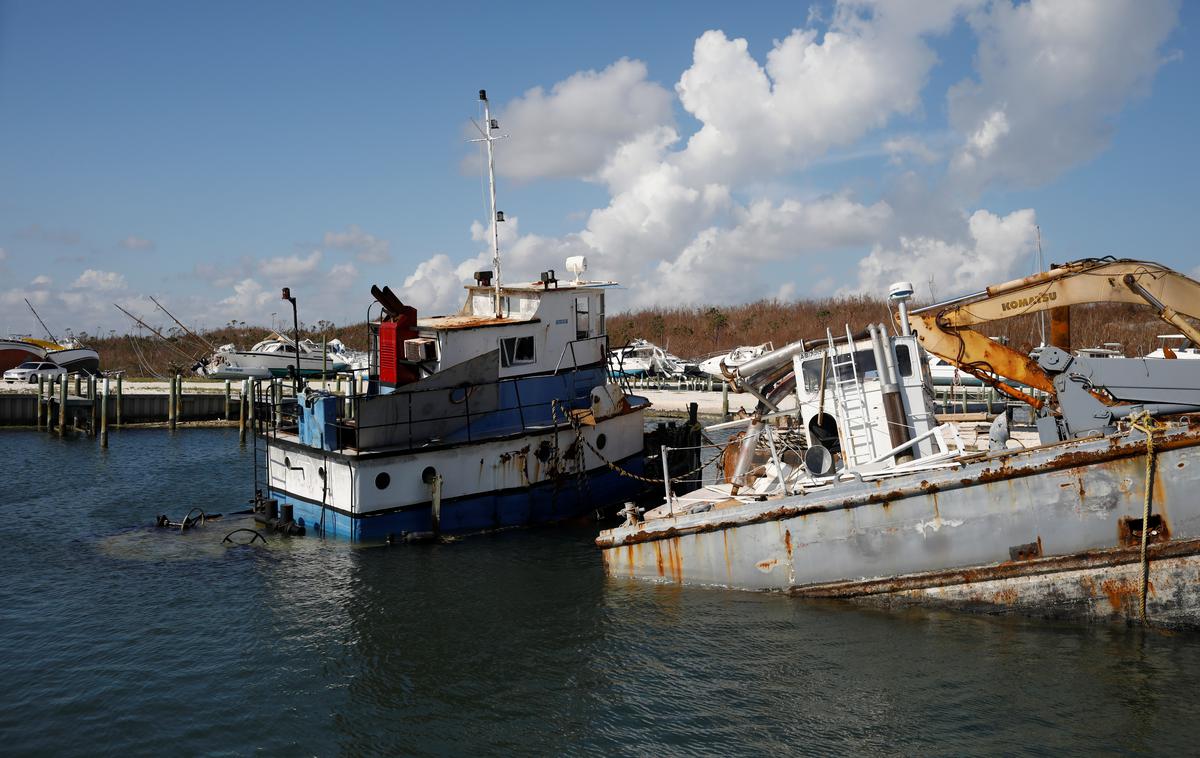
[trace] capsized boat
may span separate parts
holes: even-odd
[[[46,355],[45,348],[31,340],[28,336],[20,336],[14,335],[7,338],[0,338],[0,373],[26,362],[44,360]]]
[[[642,489],[644,413],[649,401],[627,393],[609,375],[605,295],[612,282],[585,281],[586,259],[573,256],[566,264],[574,279],[562,282],[551,269],[532,282],[501,284],[497,223],[504,217],[493,207],[493,270],[477,272],[458,314],[421,319],[388,288],[371,288],[381,313],[372,322],[370,384],[367,391],[347,398],[306,388],[298,403],[296,423],[264,431],[265,472],[255,483],[257,518],[288,531],[366,541],[389,542],[548,523],[603,512],[634,497]],[[485,92],[479,92],[486,111],[482,132],[491,164],[492,145],[498,125],[490,117]]]
[[[725,480],[684,496],[670,495],[664,504],[601,533],[597,541],[610,576],[759,590],[783,590],[800,596],[846,598],[885,606],[924,605],[1083,619],[1148,619],[1159,625],[1200,627],[1200,503],[1192,495],[1200,485],[1200,428],[1188,414],[1200,412],[1200,363],[1074,355],[1067,345],[1045,348],[1035,362],[969,328],[1020,311],[1087,302],[1119,301],[1148,304],[1199,344],[1200,333],[1179,314],[1196,316],[1200,284],[1154,263],[1088,259],[908,314],[904,305],[912,286],[894,288],[901,333],[892,335],[881,325],[856,334],[798,342],[743,366],[737,377],[763,399],[741,438],[725,451]],[[926,349],[947,358],[1014,399],[1023,398],[1035,408],[1039,445],[1014,449],[1008,444],[1007,415],[996,417],[987,450],[965,450],[954,427],[938,423],[920,371]],[[804,430],[806,441],[799,450],[782,445],[773,421]],[[799,400],[798,413],[775,413],[780,387],[792,387]]]

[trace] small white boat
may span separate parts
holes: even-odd
[[[332,351],[307,339],[296,342],[277,333],[273,333],[246,351],[240,351],[232,344],[223,345],[196,367],[197,373],[211,378],[226,379],[285,377],[297,366],[297,346],[299,350],[299,364],[301,376],[323,375],[351,370],[351,365],[343,356],[345,350],[339,341],[340,350]]]
[[[1183,334],[1166,334],[1157,336],[1161,346],[1146,355],[1145,358],[1167,358],[1169,349],[1170,356],[1179,359],[1200,359],[1200,349],[1191,344],[1190,340]]]
[[[610,351],[608,363],[610,372],[615,376],[634,377],[645,375],[670,376],[677,376],[687,373],[684,361],[647,340],[637,339],[623,347]]]
[[[699,363],[699,370],[716,378],[721,379],[729,378],[726,369],[733,369],[752,359],[760,356],[764,353],[773,350],[773,345],[770,341],[754,346],[738,346],[726,354],[711,357]]]

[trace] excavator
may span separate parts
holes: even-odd
[[[1104,258],[1080,260],[1053,266],[1050,270],[955,299],[906,312],[904,301],[912,288],[899,288],[898,326],[916,335],[923,348],[987,383],[1011,398],[1028,403],[1037,410],[1036,424],[1043,443],[1115,431],[1117,421],[1142,411],[1162,415],[1200,411],[1200,361],[1083,357],[1070,353],[1070,306],[1088,303],[1117,302],[1147,305],[1200,348],[1200,331],[1188,318],[1200,318],[1200,283],[1157,263],[1127,259]],[[986,337],[971,327],[990,322],[1048,310],[1051,318],[1050,344],[1035,359]]]

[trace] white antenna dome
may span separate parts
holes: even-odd
[[[890,284],[888,291],[888,296],[889,300],[906,300],[912,297],[914,293],[914,287],[912,283],[908,281],[901,281]]]
[[[587,269],[587,261],[586,256],[573,256],[566,259],[566,270],[574,276],[574,283],[582,283],[582,275]]]

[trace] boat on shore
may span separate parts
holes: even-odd
[[[725,380],[731,376],[731,372],[743,364],[773,349],[773,345],[770,341],[759,345],[734,347],[730,352],[708,357],[698,363],[698,370],[715,378]]]
[[[900,334],[890,335],[882,324],[856,335],[797,343],[744,365],[738,375],[764,400],[753,417],[735,422],[746,429],[724,452],[725,480],[667,501],[598,537],[608,575],[655,581],[786,592],[807,597],[834,597],[893,607],[913,604],[1091,620],[1148,620],[1163,626],[1200,627],[1200,503],[1188,494],[1200,486],[1200,428],[1189,414],[1200,413],[1200,367],[1189,362],[1078,355],[1057,346],[1044,348],[1036,362],[975,332],[969,327],[1002,317],[1007,303],[1047,307],[1099,301],[1146,303],[1199,343],[1200,334],[1177,314],[1195,314],[1200,284],[1154,263],[1087,259],[908,314],[904,303],[912,286],[895,288]],[[1035,408],[1040,445],[1011,449],[1003,413],[992,425],[987,450],[964,450],[954,427],[937,423],[928,393],[912,367],[921,365],[926,350],[947,358],[1012,398],[1023,399]],[[806,433],[803,450],[784,447],[772,422],[790,424]],[[799,412],[778,414],[770,403],[781,387],[795,390]]]
[[[221,345],[207,358],[197,364],[196,372],[207,377],[217,379],[263,379],[286,377],[295,372],[297,364],[297,347],[299,351],[299,364],[301,377],[323,377],[352,370],[352,364],[346,360],[343,350],[325,348],[309,339],[295,340],[273,332],[248,350],[237,350],[234,344]]]
[[[636,339],[623,346],[610,351],[608,363],[610,372],[615,376],[631,378],[645,376],[678,377],[688,373],[686,362],[645,339]]]

